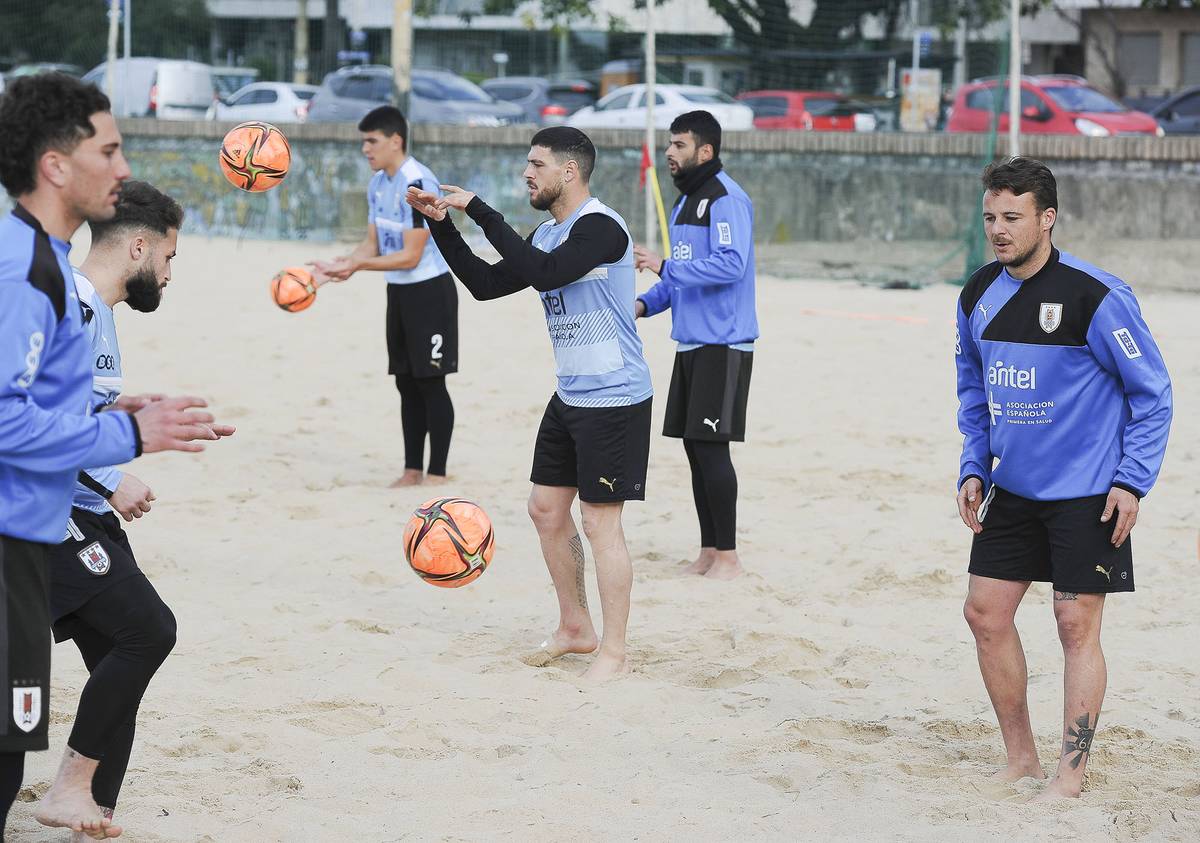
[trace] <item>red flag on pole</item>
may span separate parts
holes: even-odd
[[[646,171],[652,167],[652,161],[647,144],[643,144],[642,151],[642,155],[640,164],[639,183],[639,187],[645,187],[646,183]]]

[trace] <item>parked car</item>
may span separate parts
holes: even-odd
[[[1166,134],[1200,134],[1200,86],[1186,89],[1167,99],[1152,110],[1149,115],[1156,119]]]
[[[407,117],[414,123],[483,126],[500,126],[520,122],[523,116],[522,108],[513,104],[497,101],[472,82],[447,71],[414,69]],[[366,65],[339,69],[327,75],[309,105],[308,122],[357,122],[371,110],[382,104],[395,104],[399,98],[391,67]]]
[[[657,128],[667,129],[676,116],[692,110],[708,110],[718,121],[725,131],[749,130],[753,128],[754,114],[750,107],[715,89],[696,86],[664,84],[655,86],[654,122]],[[583,129],[594,128],[640,128],[646,124],[645,84],[633,84],[617,88],[592,106],[582,108],[567,119],[567,124]]]
[[[543,126],[563,124],[569,116],[584,107],[592,105],[597,101],[596,87],[592,83],[581,80],[550,80],[539,77],[503,77],[485,80],[481,85],[482,89],[498,100],[514,103],[523,109],[525,122]]]
[[[838,131],[838,132],[873,131],[876,127],[876,119],[869,106],[857,103],[844,95],[832,92],[781,90],[760,90],[740,93],[736,98],[754,111],[754,125],[756,129],[775,130]]]
[[[145,57],[116,60],[114,67],[113,90],[113,112],[118,116],[140,117],[145,116],[174,120],[203,119],[216,98],[211,66],[197,62]],[[106,90],[105,76],[108,63],[102,63],[86,74],[82,80],[95,84],[102,90]]]
[[[1077,76],[1051,76],[1022,77],[1020,98],[1021,132],[1028,133],[1080,134],[1095,137],[1118,135],[1162,135],[1163,131],[1153,117],[1127,108],[1093,88]],[[973,81],[959,88],[946,125],[947,132],[982,132],[990,130],[997,106],[996,98],[1001,90],[1005,91],[1004,102],[999,104],[998,133],[1008,132],[1007,79],[991,78]]]
[[[289,123],[304,122],[310,102],[318,90],[317,86],[277,82],[262,82],[247,85],[229,97],[215,102],[209,109],[206,117],[211,120],[225,120],[241,122],[255,120],[271,123]]]

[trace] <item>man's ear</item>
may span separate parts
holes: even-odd
[[[41,156],[37,163],[38,174],[57,188],[64,188],[70,179],[70,162],[59,150],[49,149]]]
[[[1056,222],[1057,212],[1055,208],[1051,207],[1046,209],[1043,213],[1042,222],[1042,226],[1043,230],[1048,230],[1053,228]]]
[[[140,262],[147,251],[148,245],[144,237],[140,234],[133,237],[129,242],[129,257],[136,262]]]

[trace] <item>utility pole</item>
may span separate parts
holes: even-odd
[[[119,31],[119,0],[109,0],[108,18],[109,22],[107,49],[107,60],[105,76],[105,85],[106,93],[111,103],[114,99],[117,54],[117,47]]]
[[[1019,156],[1020,119],[1021,115],[1020,101],[1021,97],[1021,66],[1020,5],[1020,0],[1011,0],[1010,5],[1011,26],[1010,30],[1009,83],[1009,156]]]
[[[325,11],[323,41],[323,56],[324,72],[330,72],[338,68],[338,53],[342,48],[341,26],[338,0],[325,0]]]
[[[394,0],[394,10],[391,47],[391,61],[395,83],[399,93],[399,107],[407,116],[409,112],[409,97],[411,90],[412,46],[413,36],[412,13],[412,0]]]
[[[309,66],[309,41],[307,0],[298,0],[298,8],[295,31],[293,70],[293,81],[297,84],[307,84],[309,80],[308,70]]]
[[[657,152],[656,147],[654,114],[656,70],[656,34],[654,18],[655,0],[646,0],[647,25],[646,29],[645,64],[644,76],[646,111],[645,142],[652,163]],[[654,187],[648,178],[645,188],[645,243],[649,245],[655,243],[656,210],[654,196]]]

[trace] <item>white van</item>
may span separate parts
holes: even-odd
[[[115,60],[112,84],[112,98],[113,113],[120,117],[155,117],[172,120],[202,120],[216,97],[212,69],[209,65],[190,61],[141,57]],[[91,82],[107,93],[107,63],[102,63],[83,76],[84,82]]]

